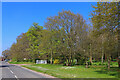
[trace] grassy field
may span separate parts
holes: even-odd
[[[70,67],[70,66],[57,65],[53,64],[54,65],[48,64],[35,64],[31,65],[28,65],[22,66],[28,68],[32,70],[36,70],[34,71],[45,73],[50,75],[53,76],[60,78],[119,78],[120,76],[119,77],[120,73],[120,69],[117,67],[111,67],[111,68],[109,71],[106,67],[106,65],[93,65],[89,68],[85,68],[85,66],[74,66]]]

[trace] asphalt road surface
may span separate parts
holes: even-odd
[[[23,68],[19,66],[14,65],[6,63],[7,62],[0,62],[0,72],[2,72],[2,76],[1,74],[0,77],[1,79],[1,75],[3,79],[4,78],[13,78],[17,79],[22,78],[50,78],[50,77],[42,75],[36,72]]]

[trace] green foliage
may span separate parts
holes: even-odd
[[[118,61],[115,59],[111,60],[114,61]]]
[[[84,65],[85,64],[85,60],[83,59],[79,60],[78,59],[77,65]]]
[[[118,46],[120,46],[117,44],[119,44],[118,40],[119,40],[117,36],[119,35],[119,26],[118,28],[119,22],[118,23],[119,15],[118,17],[119,13],[119,3],[115,2],[117,3],[111,2],[98,2],[96,6],[93,6],[94,9],[91,14],[91,20],[93,25],[92,36],[94,36],[96,38],[97,42],[96,41],[97,45],[95,50],[99,53],[100,53],[102,54],[98,54],[103,57],[105,53],[106,57],[107,55],[109,65],[110,65],[110,61],[109,63],[111,56],[112,56],[116,58],[117,56],[118,58],[118,52],[120,52],[120,50]],[[101,59],[102,61],[103,63],[103,58]],[[101,63],[98,64],[101,65]],[[110,66],[107,67],[110,68]]]
[[[59,64],[60,63],[59,59],[55,59],[54,62],[54,64]]]

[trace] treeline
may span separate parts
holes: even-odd
[[[119,35],[120,31],[119,18],[120,20],[119,11],[119,6],[120,4],[117,2],[113,2],[107,3],[109,2],[104,2],[100,3],[100,2],[95,6],[91,6],[95,9],[90,13],[90,24],[88,24],[84,18],[80,14],[76,14],[70,11],[71,10],[67,11],[63,10],[62,12],[59,12],[57,16],[48,17],[46,22],[44,26],[39,26],[38,23],[33,23],[33,24],[26,33],[23,33],[17,37],[16,42],[17,43],[13,43],[9,50],[2,51],[5,58],[11,59],[14,61],[24,61],[24,59],[28,60],[29,61],[34,61],[37,59],[42,59],[50,61],[51,65],[56,60],[65,65],[70,66],[74,64],[75,60],[78,64],[82,64],[86,62],[86,66],[88,60],[92,64],[94,59],[96,61],[101,61],[102,64],[104,61],[108,61],[108,68],[110,68],[110,61],[114,59],[118,59],[118,58],[120,51],[120,41],[119,43],[120,37],[119,39],[120,33]]]

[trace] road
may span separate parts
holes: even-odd
[[[13,78],[17,79],[22,78],[52,78],[47,76],[46,76],[42,74],[40,74],[36,72],[32,71],[28,69],[23,68],[19,66],[14,65],[6,63],[7,62],[0,62],[0,72],[2,72],[2,75],[1,74],[0,77],[2,76],[3,79],[4,78]]]

